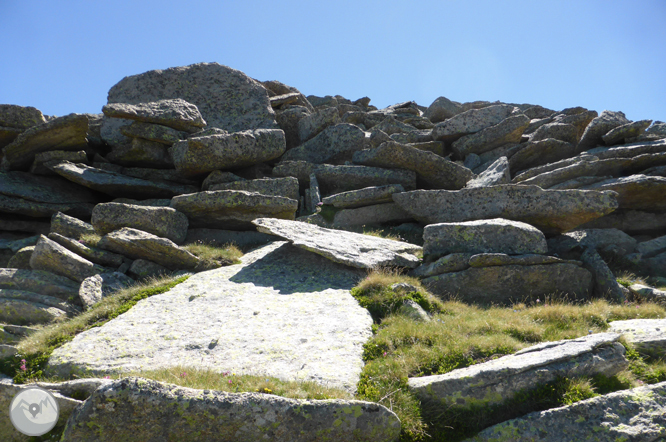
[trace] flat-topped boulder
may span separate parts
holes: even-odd
[[[493,219],[472,221],[456,223],[440,223],[427,225],[424,230],[424,246],[423,250],[425,259],[435,259],[453,253],[503,253],[512,255],[529,254],[545,254],[548,250],[544,234],[533,226],[522,222],[497,218]]]
[[[194,137],[177,142],[169,148],[169,152],[179,173],[188,176],[197,176],[221,169],[238,169],[278,158],[286,151],[286,144],[284,132],[279,129],[258,129],[231,133]]]
[[[70,300],[73,302],[69,302],[56,297],[41,294],[23,290],[4,289],[0,289],[0,297],[7,299],[12,299],[26,301],[41,304],[59,309],[68,314],[73,315],[81,313],[81,307],[74,305],[75,300]]]
[[[377,225],[385,223],[395,223],[412,221],[412,216],[393,202],[378,204],[355,208],[349,208],[343,209],[335,213],[332,224],[336,227],[345,227],[371,225]]]
[[[332,261],[279,240],[245,255],[238,264],[195,274],[166,293],[152,296],[139,302],[130,310],[99,327],[89,329],[54,351],[49,361],[48,372],[66,375],[87,372],[106,374],[186,365],[192,361],[220,373],[252,374],[290,380],[310,381],[355,391],[363,365],[363,345],[372,335],[372,319],[368,311],[359,305],[350,292],[364,272]],[[96,352],[89,352],[92,345]]]
[[[52,169],[59,175],[73,182],[97,191],[116,197],[130,197],[139,199],[158,198],[170,198],[176,195],[191,193],[199,190],[193,186],[145,180],[124,175],[119,173],[87,166],[79,163],[75,164],[65,161],[53,166]]]
[[[577,441],[589,440],[593,437],[605,441],[658,441],[666,424],[666,382],[611,393],[574,403],[570,405],[532,413],[487,428],[474,437],[465,442],[488,442],[508,440],[515,442],[531,442],[537,440],[544,442]]]
[[[503,145],[520,142],[524,131],[529,125],[530,119],[523,114],[516,114],[510,116],[498,123],[473,134],[464,136],[452,143],[452,148],[461,159],[472,153],[479,154],[487,152]]]
[[[180,98],[174,99],[166,99],[150,102],[144,102],[135,104],[119,103],[111,103],[104,106],[101,111],[108,117],[128,119],[146,123],[151,123],[166,126],[178,130],[189,132],[195,132],[201,128],[206,126],[206,122],[203,118],[196,105],[188,102]]]
[[[99,247],[134,259],[145,259],[153,261],[172,270],[185,269],[193,269],[199,262],[199,258],[184,249],[179,247],[169,239],[160,237],[134,228],[125,227],[107,234],[99,242]]]
[[[609,192],[574,190],[544,190],[536,186],[499,185],[490,187],[466,189],[456,191],[440,190],[419,190],[391,195],[395,202],[421,222],[428,224],[447,222],[459,222],[482,219],[501,218],[524,222],[536,227],[548,236],[570,230],[584,223],[612,212],[618,207],[615,193]]]
[[[85,404],[74,411],[62,435],[65,440],[87,440],[112,441],[128,439],[147,440],[155,437],[155,427],[162,433],[183,442],[205,439],[212,442],[256,441],[264,439],[275,441],[306,442],[324,440],[378,442],[398,441],[400,434],[400,421],[394,413],[383,406],[375,403],[353,400],[299,400],[258,393],[229,393],[207,390],[196,390],[139,378],[126,378],[101,387],[95,391]],[[101,435],[97,428],[105,428]]]
[[[570,300],[584,300],[588,299],[593,289],[593,278],[590,272],[576,264],[566,263],[555,263],[540,265],[512,265],[473,267],[460,271],[440,274],[422,279],[422,283],[433,293],[445,299],[451,296],[456,296],[464,302],[486,305],[511,305],[517,302],[532,301],[554,295],[564,295]]]
[[[263,195],[258,193],[232,190],[218,190],[201,192],[174,197],[171,202],[171,207],[183,213],[188,217],[190,227],[196,227],[213,228],[229,230],[245,230],[254,229],[251,221],[257,218],[272,217],[289,220],[293,220],[298,206],[298,201],[283,197]]]
[[[524,349],[516,353],[439,375],[409,378],[408,385],[421,401],[423,408],[434,407],[441,409],[445,407],[467,408],[496,405],[512,398],[519,392],[534,389],[562,377],[592,376],[598,374],[611,376],[627,368],[629,363],[625,357],[625,348],[618,341],[621,335],[616,333],[598,333],[575,339],[541,343]]]
[[[129,227],[144,231],[162,237],[170,239],[177,244],[181,244],[186,238],[189,221],[186,215],[170,207],[159,207],[143,206],[111,202],[97,204],[93,210],[91,222],[96,232],[103,235],[124,227]]]
[[[323,256],[333,261],[353,267],[370,269],[379,266],[400,266],[413,268],[419,265],[420,260],[412,254],[422,250],[420,246],[356,233],[324,228],[302,222],[263,218],[252,221],[259,232],[275,235],[290,241],[296,246]]]
[[[55,177],[37,176],[29,173],[16,171],[0,172],[0,194],[10,197],[20,198],[25,200],[53,204],[82,203],[91,203],[96,202],[96,198],[93,192],[87,189],[60,177]]]
[[[436,124],[432,131],[432,138],[437,141],[453,141],[465,135],[478,132],[486,128],[497,124],[511,115],[515,108],[509,105],[502,104],[485,107],[480,109],[471,109],[456,115],[451,118]]]
[[[608,331],[621,334],[630,342],[642,353],[646,353],[656,357],[663,357],[666,353],[666,319],[635,319],[629,320],[614,321],[610,322]]]
[[[55,118],[45,123],[32,127],[19,135],[15,140],[3,149],[2,168],[6,170],[27,170],[33,162],[36,154],[47,151],[56,150],[78,151],[86,148],[86,137],[88,130],[88,117],[83,114],[71,114]]]
[[[29,292],[22,292],[14,290],[0,289],[0,321],[17,325],[23,325],[44,324],[52,322],[68,314],[63,309],[31,300],[21,298],[20,293],[31,293]]]
[[[331,195],[322,199],[323,205],[331,205],[338,208],[354,208],[377,204],[393,202],[391,195],[395,193],[405,192],[404,186],[397,184],[392,185],[376,186],[363,188],[361,189]]]
[[[391,169],[353,165],[322,165],[314,170],[317,178],[322,194],[327,196],[343,192],[378,186],[393,184],[400,184],[407,190],[411,190],[416,188],[416,173],[410,170],[402,169]]]
[[[60,275],[80,283],[86,278],[107,271],[104,267],[97,265],[73,252],[52,240],[40,234],[40,238],[37,243],[30,259],[30,266],[36,270],[43,270]]]
[[[440,189],[462,189],[468,181],[474,177],[474,173],[465,167],[437,155],[431,152],[420,150],[410,146],[391,141],[383,143],[377,148],[361,150],[353,154],[353,163],[367,166],[404,169],[414,171],[420,179],[424,181],[429,187]]]

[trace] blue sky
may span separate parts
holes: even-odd
[[[340,95],[353,100],[367,95],[378,108],[411,99],[426,107],[440,95],[459,102],[481,100],[539,104],[557,110],[578,105],[600,112],[605,109],[624,112],[630,120],[649,119],[666,121],[666,0],[551,0],[337,1],[333,2],[301,1],[110,0],[0,0],[0,30],[4,44],[0,61],[0,103],[34,106],[51,116],[77,112],[100,113],[109,89],[124,77],[152,70],[203,62],[217,62],[238,69],[259,80],[279,80],[309,95]]]

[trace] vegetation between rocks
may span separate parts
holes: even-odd
[[[208,270],[234,264],[240,263],[240,258],[244,253],[236,246],[232,244],[226,244],[220,247],[198,241],[198,242],[183,246],[184,249],[200,258],[201,261],[195,270],[199,271]]]
[[[90,309],[75,317],[53,323],[42,328],[33,334],[23,339],[17,344],[18,352],[15,356],[0,361],[0,372],[12,377],[16,383],[45,380],[44,371],[49,358],[54,349],[73,339],[76,335],[93,327],[101,326],[108,321],[127,311],[141,300],[167,291],[188,279],[189,275],[178,277],[162,277],[150,279],[104,298]]]
[[[607,330],[609,321],[642,318],[665,318],[666,310],[657,304],[632,302],[617,306],[601,299],[578,305],[541,298],[531,305],[517,304],[509,308],[471,306],[453,299],[442,301],[430,294],[415,279],[402,276],[395,271],[383,269],[371,273],[351,292],[373,315],[375,335],[364,346],[365,365],[358,386],[358,398],[378,402],[393,410],[402,421],[401,441],[418,441],[422,440],[455,441],[471,436],[487,426],[534,411],[565,405],[601,394],[666,380],[666,363],[637,353],[626,341],[629,369],[610,378],[601,377],[562,379],[535,390],[523,392],[510,401],[499,406],[465,410],[422,410],[419,401],[407,388],[407,378],[445,373],[512,353],[540,342],[570,339]],[[431,322],[418,322],[394,313],[406,298],[414,300],[433,316]],[[396,294],[389,286],[399,282],[405,282],[417,288],[415,292]],[[426,422],[425,415],[439,417]]]

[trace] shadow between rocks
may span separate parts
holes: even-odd
[[[351,290],[365,275],[365,271],[331,261],[315,253],[307,251],[286,243],[254,262],[246,266],[228,280],[237,283],[251,283],[256,286],[271,287],[283,295],[298,293],[320,292],[329,289]]]

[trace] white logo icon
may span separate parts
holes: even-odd
[[[53,395],[48,391],[38,387],[27,387],[17,394],[13,399],[10,405],[10,419],[15,428],[20,432],[29,436],[40,436],[48,432],[56,425],[59,415],[59,407]]]

